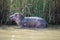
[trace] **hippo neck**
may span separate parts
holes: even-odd
[[[21,21],[25,18],[19,18],[20,22]]]
[[[24,18],[24,16],[21,15],[19,19],[21,22]]]

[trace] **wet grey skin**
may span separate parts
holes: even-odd
[[[9,18],[11,21],[15,21],[16,22],[18,26],[24,27],[35,28],[46,28],[48,23],[42,18],[40,17],[25,17],[22,15],[18,13],[14,13],[14,14],[9,16]]]

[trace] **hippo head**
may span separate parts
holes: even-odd
[[[21,21],[24,17],[24,16],[18,13],[14,13],[14,14],[9,16],[9,18],[11,21],[15,21],[18,25],[20,21],[21,23]]]
[[[14,13],[14,14],[9,16],[9,19],[13,21],[17,20],[15,19],[20,17],[19,14],[20,13]]]
[[[9,16],[9,19],[13,21],[17,20],[17,19],[21,20],[25,17],[24,16],[18,13],[14,13],[14,14]]]

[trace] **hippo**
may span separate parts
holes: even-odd
[[[39,17],[26,17],[21,14],[17,12],[18,13],[15,13],[9,16],[9,18],[11,21],[15,21],[17,25],[22,27],[23,29],[23,27],[34,28],[46,28],[47,27],[47,23],[43,18]]]

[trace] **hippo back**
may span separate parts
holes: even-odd
[[[36,25],[36,23],[42,24],[39,26],[44,27],[46,27],[47,23],[43,18],[37,17],[23,17],[25,18],[21,21],[24,25],[26,22],[26,25]]]

